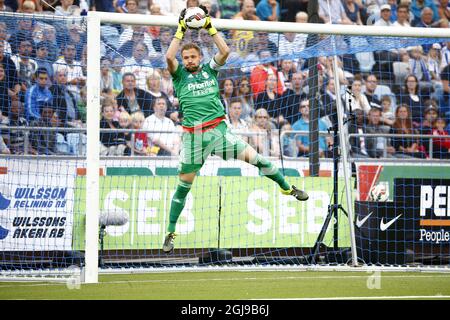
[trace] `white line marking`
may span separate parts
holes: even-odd
[[[135,280],[106,281],[99,282],[98,284],[119,284],[142,283],[167,283],[172,282],[176,283],[185,282],[197,282],[220,281],[250,281],[273,280],[281,281],[283,280],[287,281],[298,280],[310,280],[315,281],[320,280],[343,279],[342,275],[340,276],[326,276],[314,277],[298,276],[281,277],[277,276],[271,277],[255,277],[233,278],[216,278],[184,279],[169,279]],[[383,275],[382,278],[412,278],[410,279],[419,278],[450,278],[450,275],[420,275],[415,276],[395,275]],[[56,285],[65,285],[65,283],[35,283],[29,284],[20,285],[20,287],[49,286]],[[366,279],[368,275],[356,275],[354,276],[344,276],[347,279]],[[19,287],[18,285],[13,285],[9,284],[5,285],[0,284],[0,288]]]

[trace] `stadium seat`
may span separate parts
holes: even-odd
[[[242,168],[218,168],[217,175],[220,176],[242,176],[241,169]]]

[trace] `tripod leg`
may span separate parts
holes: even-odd
[[[320,246],[322,243],[327,230],[332,217],[334,212],[333,206],[329,204],[328,208],[328,212],[325,220],[321,230],[316,241],[312,251],[313,253],[311,261],[312,264],[314,264],[320,248]]]

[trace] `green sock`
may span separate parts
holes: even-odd
[[[191,188],[192,184],[184,181],[180,180],[177,187],[176,191],[172,199],[171,204],[170,210],[169,221],[168,232],[175,232],[176,223],[185,205],[187,195]]]
[[[281,173],[278,168],[273,165],[270,161],[258,154],[255,159],[255,161],[254,165],[259,168],[260,174],[261,174],[276,182],[283,190],[290,190],[290,186],[287,182],[284,177]]]

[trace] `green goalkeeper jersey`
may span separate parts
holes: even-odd
[[[224,107],[220,100],[220,96],[219,87],[217,79],[218,70],[219,66],[212,59],[210,63],[201,65],[197,72],[189,72],[180,63],[174,73],[172,74],[174,87],[180,104],[180,110],[183,114],[182,126],[190,128],[224,116],[225,112]]]

